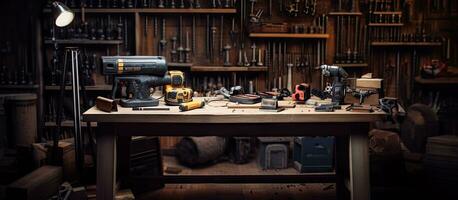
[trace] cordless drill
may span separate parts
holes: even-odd
[[[176,85],[181,84],[179,78],[173,78],[166,74],[168,69],[165,58],[160,56],[102,56],[103,73],[106,75],[114,75],[112,97],[114,100],[118,87],[119,83],[124,82],[127,87],[127,93],[130,98],[120,100],[120,105],[124,107],[139,107],[158,106],[159,101],[150,96],[150,88],[171,84]]]
[[[322,71],[322,75],[326,77],[334,77],[331,90],[331,96],[332,102],[340,104],[342,104],[344,101],[346,90],[346,80],[348,76],[347,72],[341,67],[337,66],[325,65],[321,65],[320,68]]]

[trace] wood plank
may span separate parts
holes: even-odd
[[[105,84],[103,85],[85,86],[85,90],[90,91],[112,91],[112,85],[107,85]],[[58,91],[60,90],[60,86],[54,85],[47,85],[46,87],[45,85],[45,90],[54,91]],[[72,90],[72,87],[70,86],[65,86],[65,90]]]
[[[257,71],[262,72],[267,71],[267,67],[254,67],[256,66],[251,67],[247,67],[229,66],[192,66],[191,69],[192,72],[259,72]]]
[[[332,64],[334,65],[346,68],[353,68],[364,67],[368,67],[368,63],[347,63],[349,64],[345,63],[334,63],[336,64]]]
[[[145,13],[174,14],[233,14],[237,13],[237,10],[233,8],[194,8],[190,9],[186,8],[185,9],[177,8],[124,8],[85,8],[84,11],[86,13],[98,13],[102,14],[111,13]],[[51,13],[51,9],[44,9],[42,13]],[[77,13],[81,12],[81,9],[72,9],[72,11]]]
[[[9,185],[8,186],[6,191],[7,195],[7,199],[24,200],[44,200],[49,198],[57,192],[58,188],[63,180],[63,176],[62,167],[50,166],[42,166],[34,171],[19,179]]]
[[[402,11],[374,11],[373,14],[378,15],[382,14],[383,15],[390,15],[395,14],[402,15]]]
[[[372,42],[371,45],[374,46],[440,46],[443,44],[439,42]]]
[[[398,26],[404,26],[404,24],[402,23],[369,23],[368,26],[376,26],[383,27]]]
[[[176,9],[170,8],[142,8],[144,9],[139,9],[138,12],[143,13],[150,13],[171,14],[233,14],[237,13],[237,10],[233,8],[198,8],[200,9],[192,8],[183,8],[185,9],[177,8]]]
[[[34,84],[35,85],[0,85],[0,89],[18,89],[23,90],[23,89],[27,90],[38,89],[38,85]]]
[[[256,38],[290,38],[309,39],[326,39],[330,37],[330,34],[317,34],[299,33],[251,33],[250,32],[249,37]]]
[[[360,12],[330,12],[329,15],[334,16],[362,16],[362,13]]]
[[[457,85],[458,83],[458,77],[440,77],[432,79],[425,79],[418,76],[416,77],[415,78],[415,82],[420,84],[427,85],[450,85],[448,86]]]
[[[65,44],[84,45],[119,45],[123,43],[123,41],[121,40],[98,40],[80,39],[58,39],[54,41],[52,40],[46,40],[45,39],[44,44],[51,45],[55,43],[55,42],[58,44]]]
[[[382,88],[383,79],[375,78],[370,79],[364,78],[357,78],[356,81],[356,87],[359,88],[359,87],[366,88],[375,88],[379,89]]]

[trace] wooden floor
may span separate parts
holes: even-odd
[[[173,185],[167,185],[162,189],[144,194],[136,198],[142,200],[148,200],[152,199],[159,200],[252,200],[256,199],[267,200],[332,200],[336,199],[335,192],[335,184],[240,184],[242,185],[234,184],[175,184]]]
[[[136,199],[177,200],[250,200],[254,199],[271,200],[300,200],[330,200],[336,199],[335,194],[335,184],[322,183],[312,184],[168,184],[162,189],[150,192],[142,195]],[[173,175],[212,175],[223,174],[228,175],[232,174],[245,175],[276,175],[283,174],[296,175],[301,174],[291,167],[286,169],[278,170],[263,170],[258,167],[255,159],[248,163],[239,165],[228,162],[222,162],[206,167],[194,169],[185,167],[179,164],[174,157],[167,156],[163,156],[164,168],[169,167],[177,167],[183,170],[179,174]]]

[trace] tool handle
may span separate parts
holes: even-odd
[[[194,101],[186,103],[181,103],[179,107],[180,111],[187,111],[195,109],[204,107],[205,103],[202,101],[198,101],[194,100]]]

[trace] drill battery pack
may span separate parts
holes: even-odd
[[[167,85],[166,88],[165,101],[167,105],[170,105],[177,106],[182,103],[187,103],[192,101],[193,90],[189,88],[183,88],[185,87],[179,88],[175,88],[169,85]]]

